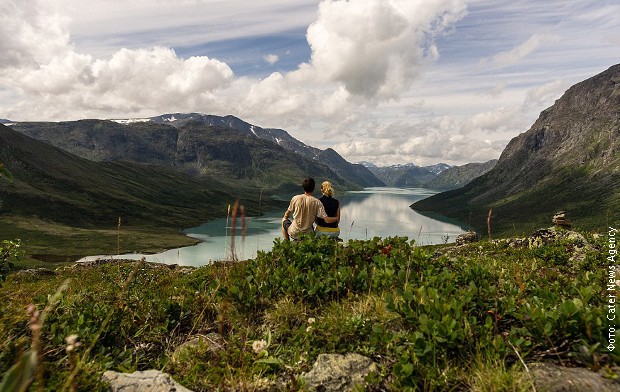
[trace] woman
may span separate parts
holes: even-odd
[[[340,208],[339,201],[333,198],[334,192],[331,183],[326,181],[321,184],[322,197],[319,199],[323,205],[328,217],[337,217],[336,221],[332,223],[328,223],[323,219],[319,218],[315,219],[316,227],[315,233],[320,236],[327,236],[335,239],[339,237],[340,231],[338,224],[340,220]]]

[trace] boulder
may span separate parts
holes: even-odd
[[[479,237],[477,233],[472,231],[468,231],[465,233],[461,234],[457,236],[455,242],[457,246],[463,245],[471,243],[478,241]]]
[[[312,368],[308,373],[302,374],[302,377],[306,380],[306,384],[310,390],[314,390],[327,392],[334,391],[351,391],[358,387],[362,387],[366,385],[365,378],[371,373],[378,373],[379,369],[377,365],[370,359],[359,354],[351,353],[345,356],[338,354],[320,354],[317,359]]]
[[[102,375],[102,380],[110,384],[109,392],[192,392],[192,391],[175,382],[170,375],[161,372],[157,370],[148,370],[144,371],[139,371],[132,373],[120,373],[112,371],[107,371]]]
[[[558,226],[566,228],[571,228],[572,224],[572,222],[567,218],[566,217],[566,212],[564,211],[560,211],[553,215],[552,222],[555,226]]]
[[[584,368],[573,368],[565,367],[550,363],[536,363],[530,365],[530,370],[534,378],[537,390],[551,392],[581,392],[585,391],[608,392],[616,392],[620,391],[620,383],[606,378],[605,379],[603,370],[597,373]]]
[[[172,362],[178,362],[186,354],[190,353],[194,350],[202,348],[206,349],[206,351],[213,353],[222,350],[225,344],[223,337],[217,333],[210,333],[205,336],[200,335],[193,338],[182,344],[176,348],[172,356]]]

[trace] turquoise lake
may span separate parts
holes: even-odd
[[[406,236],[421,245],[426,245],[447,242],[453,242],[457,235],[465,231],[466,225],[455,222],[448,222],[424,216],[410,209],[409,204],[432,195],[436,192],[420,188],[398,188],[380,187],[347,192],[343,195],[334,195],[340,200],[341,206],[340,237],[345,241],[352,239],[370,239],[374,237]],[[169,250],[161,253],[150,255],[130,254],[110,256],[90,256],[80,261],[108,258],[139,259],[144,256],[150,262],[196,266],[205,265],[212,261],[231,258],[231,219],[222,218],[210,221],[202,225],[184,230],[184,234],[202,241],[198,245]],[[284,211],[275,211],[259,217],[246,217],[246,238],[242,240],[241,223],[238,219],[235,240],[235,258],[241,260],[255,257],[258,250],[271,250],[275,238],[281,238],[280,224]]]

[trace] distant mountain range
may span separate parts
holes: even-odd
[[[459,189],[439,194],[413,204],[412,208],[421,212],[433,212],[465,221],[486,232],[486,222],[489,211],[492,207],[492,230],[502,232],[550,224],[552,215],[561,210],[565,210],[569,219],[582,228],[605,228],[610,224],[616,224],[620,219],[620,65],[616,65],[603,72],[573,86],[549,108],[543,111],[528,131],[512,139],[492,170]]]
[[[461,166],[453,166],[443,163],[427,166],[418,166],[412,163],[401,165],[395,165],[383,167],[379,167],[369,162],[362,162],[373,174],[388,186],[399,187],[420,187],[442,191],[459,188],[464,186],[477,177],[489,171],[495,164],[498,160],[493,160],[483,163],[471,163]]]
[[[470,163],[460,166],[453,166],[440,172],[435,178],[424,184],[425,188],[443,191],[456,189],[464,186],[476,178],[486,173],[492,169],[498,161],[496,160],[492,160],[482,163]]]
[[[379,167],[369,162],[362,162],[373,174],[388,186],[399,187],[422,187],[428,182],[434,179],[437,175],[452,166],[443,163],[423,167],[410,163],[402,165],[395,165],[383,167]]]

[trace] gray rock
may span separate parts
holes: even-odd
[[[597,373],[584,368],[570,368],[548,363],[536,363],[530,365],[530,369],[533,375],[537,390],[549,392],[582,392],[586,391],[607,392],[616,392],[620,391],[620,383],[604,378],[602,371]]]
[[[455,242],[457,246],[463,245],[471,243],[478,241],[479,237],[477,233],[472,231],[468,231],[465,233],[461,234],[457,236]]]
[[[378,373],[379,369],[377,365],[370,359],[358,354],[348,354],[345,356],[338,354],[320,354],[309,372],[302,375],[306,382],[310,390],[318,390],[327,392],[334,391],[352,391],[357,386],[365,386],[365,377],[372,373]]]
[[[29,269],[21,270],[17,272],[16,271],[16,275],[21,276],[51,276],[56,275],[55,271],[44,268],[33,268]]]
[[[132,373],[120,373],[112,371],[107,371],[102,375],[102,380],[110,384],[109,392],[192,392],[192,391],[175,382],[170,375],[161,372],[157,370],[148,370],[144,371],[139,371]]]
[[[209,352],[213,353],[221,350],[224,348],[225,344],[223,337],[217,333],[210,333],[205,336],[200,335],[182,344],[176,348],[172,356],[172,362],[178,362],[182,358],[184,354],[192,350],[196,350],[201,348],[205,348]]]

